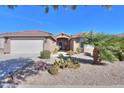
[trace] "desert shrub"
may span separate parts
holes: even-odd
[[[117,54],[116,55],[119,60],[120,61],[124,61],[124,53],[122,52],[117,52]]]
[[[80,66],[79,62],[76,62],[72,65],[74,65],[73,68],[77,69],[77,68],[81,67]]]
[[[67,67],[69,68],[73,68],[73,65],[74,61],[70,58],[68,58],[67,61]]]
[[[55,75],[58,74],[59,68],[57,65],[53,65],[48,71],[51,75]]]
[[[76,69],[80,67],[80,66],[79,62],[75,61],[71,58],[69,58],[66,60],[65,60],[61,58],[59,61],[56,61],[56,59],[53,65],[48,71],[51,75],[55,75],[58,74],[59,68],[63,69],[66,68],[72,68]]]
[[[62,68],[62,69],[67,67],[67,62],[62,58],[58,61],[55,60],[54,65],[56,65],[60,68]]]
[[[78,54],[81,53],[81,48],[77,48],[76,51]]]
[[[68,58],[67,61],[67,67],[70,68],[75,68],[75,69],[80,67],[80,66],[79,62],[76,61],[71,58]]]
[[[60,65],[61,70],[62,69],[67,68],[68,64],[67,66],[67,62],[64,62],[64,63]]]
[[[67,67],[67,63],[62,57],[60,60],[60,66],[58,67],[62,68],[62,69]]]
[[[60,53],[58,56],[58,57],[63,59],[64,57],[64,55]]]
[[[71,51],[67,51],[67,55],[74,55],[76,53],[74,51],[70,50]]]
[[[47,50],[43,50],[45,51],[40,52],[40,54],[39,58],[44,59],[49,59],[51,54],[51,52]]]
[[[59,51],[58,50],[56,47],[53,52],[53,54],[55,54]]]
[[[35,65],[35,69],[38,70],[42,70],[43,71],[47,70],[49,66],[48,65],[48,64],[42,61],[38,61]]]

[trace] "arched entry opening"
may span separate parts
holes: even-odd
[[[59,49],[59,51],[66,51],[70,50],[70,36],[67,35],[63,33],[59,34],[57,37],[56,35],[57,45]]]

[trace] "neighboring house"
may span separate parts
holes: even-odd
[[[118,37],[124,37],[124,33],[116,35]]]
[[[80,46],[82,45],[80,44],[83,40],[83,37],[84,33],[74,34],[76,35],[70,35],[63,33],[61,33],[54,37],[52,34],[47,32],[35,30],[30,30],[32,31],[15,32],[11,33],[5,33],[0,35],[0,53],[7,54],[12,54],[25,53],[29,54],[27,53],[35,53],[39,54],[41,52],[39,51],[48,50],[52,52],[57,48],[61,51],[70,51],[68,50],[76,51],[78,47],[79,48],[82,49],[83,52],[84,46]]]

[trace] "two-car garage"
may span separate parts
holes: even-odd
[[[22,53],[20,54],[27,53],[28,55],[28,53],[32,54],[31,53],[39,54],[41,50],[42,52],[43,50],[43,40],[28,40],[24,39],[26,40],[10,40],[10,53],[13,54],[18,54]]]
[[[53,51],[54,49],[54,47],[51,48],[51,46],[57,45],[55,44],[56,40],[52,35],[51,33],[46,32],[38,30],[30,30],[26,31],[16,32],[9,33],[5,33],[1,35],[1,37],[0,42],[2,38],[3,40],[3,48],[1,45],[2,50],[3,50],[2,54],[37,54],[39,55],[41,51],[46,50]]]

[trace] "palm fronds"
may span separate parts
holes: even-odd
[[[72,10],[76,10],[77,6],[78,5],[73,5],[71,6]]]
[[[47,14],[49,11],[49,7],[45,7],[45,13]]]
[[[53,8],[56,12],[58,10],[59,6],[60,5],[53,5]]]
[[[122,60],[124,60],[124,38],[119,38],[112,35],[110,35],[102,33],[95,33],[91,31],[92,32],[87,33],[83,36],[84,40],[82,43],[83,44],[87,44],[92,45],[99,48],[100,50],[100,56],[102,60],[106,60],[112,62],[116,61],[117,59]]]
[[[101,49],[100,52],[101,59],[104,60],[111,62],[113,62],[117,61],[117,57],[114,55],[112,51],[105,48],[106,49]]]

